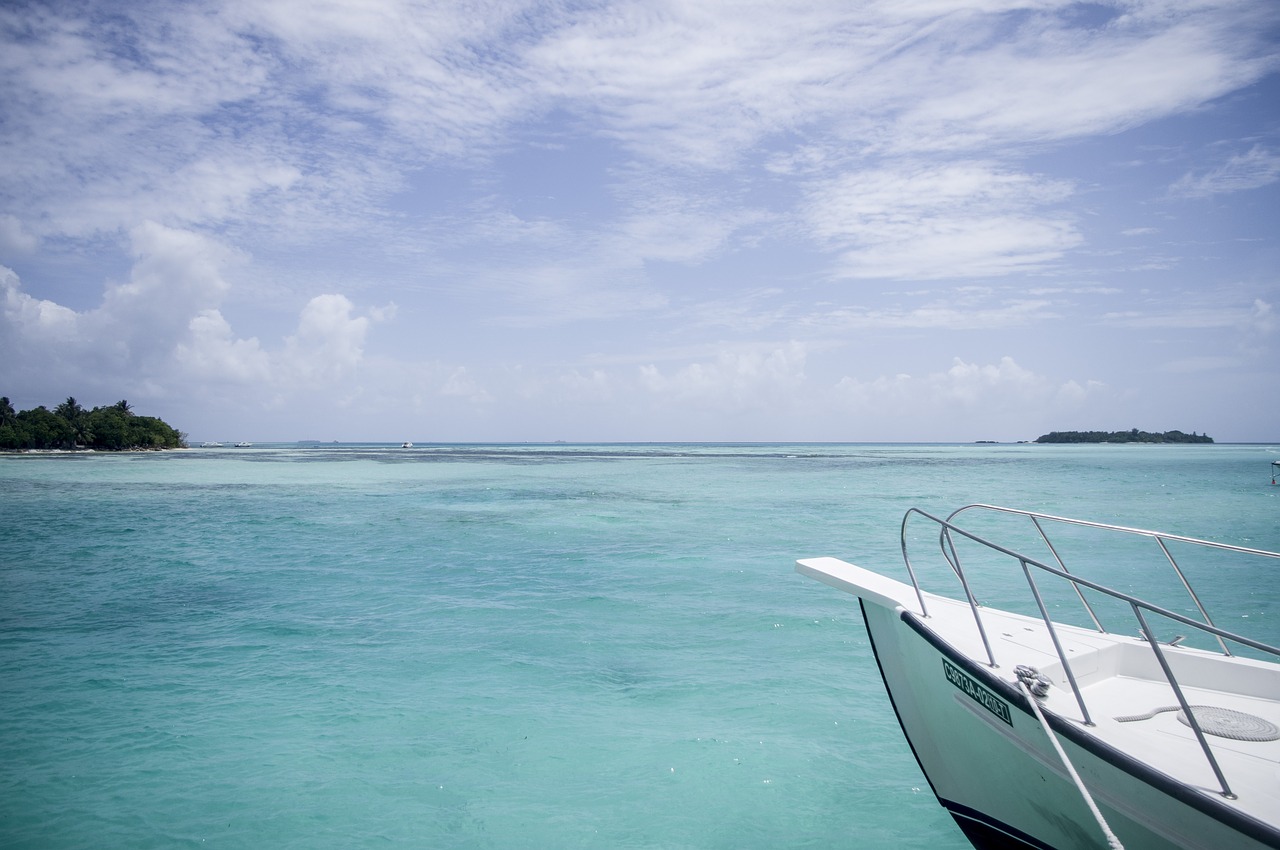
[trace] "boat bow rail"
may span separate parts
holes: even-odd
[[[1085,725],[1095,726],[1085,693],[1045,599],[1042,587],[1054,579],[1070,586],[1096,632],[1104,634],[1121,634],[1104,626],[1096,604],[1091,603],[1086,591],[1105,597],[1130,612],[1137,630],[1177,701],[1184,722],[1191,729],[1219,783],[1224,797],[1235,797],[1204,731],[1204,721],[1196,717],[1175,667],[1189,669],[1178,653],[1201,653],[1205,650],[1176,648],[1182,636],[1162,646],[1150,624],[1153,617],[1163,618],[1212,639],[1219,655],[1230,657],[1232,644],[1251,648],[1272,663],[1280,662],[1280,648],[1217,627],[1171,549],[1170,544],[1215,550],[1228,554],[1280,559],[1279,553],[1165,533],[1068,518],[1043,513],[984,504],[972,504],[956,510],[944,519],[913,507],[904,516],[901,529],[901,550],[921,615],[929,619],[928,596],[921,583],[920,570],[911,555],[909,528],[919,520],[936,527],[941,555],[962,588],[991,668],[999,667],[984,620],[983,605],[961,559],[961,550],[972,553],[971,543],[1000,560],[1012,559],[1019,567]],[[1075,526],[1101,533],[1150,539],[1174,573],[1201,619],[1191,617],[1069,571],[1062,555],[1062,547],[1051,540],[1047,530],[1055,526]],[[1025,518],[1050,555],[1044,561],[992,541],[957,522],[958,516],[994,514]],[[893,595],[903,608],[908,608],[909,594],[901,592]],[[895,582],[904,592],[908,586]]]

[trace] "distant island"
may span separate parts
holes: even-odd
[[[1101,431],[1055,431],[1037,438],[1035,443],[1187,443],[1210,444],[1215,441],[1207,435],[1200,435],[1193,432],[1189,434],[1176,430],[1159,433],[1141,431],[1135,428],[1128,431],[1105,432]]]
[[[71,396],[52,411],[42,406],[19,412],[15,411],[8,397],[0,397],[0,451],[88,449],[114,451],[172,449],[186,447],[186,436],[158,418],[136,415],[127,401],[122,400],[113,405],[86,410]]]

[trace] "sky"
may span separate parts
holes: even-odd
[[[300,0],[7,2],[0,7],[0,390],[19,410],[75,398],[86,408],[125,400],[201,441],[1018,441],[1056,430],[1185,430],[1228,442],[1280,441],[1280,8],[1274,0],[1141,0],[1091,3],[1003,0],[591,0],[587,2]]]

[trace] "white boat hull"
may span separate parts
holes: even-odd
[[[977,848],[1204,850],[1280,849],[1280,649],[1215,626],[1170,549],[1170,544],[1233,557],[1280,559],[1280,553],[988,505],[970,505],[943,520],[913,508],[902,521],[902,550],[911,585],[830,557],[801,560],[797,571],[857,596],[889,698],[913,753],[939,801]],[[1070,572],[1044,528],[1085,529],[1127,542],[1153,543],[1203,618],[1193,618]],[[988,540],[953,521],[960,513],[988,520],[1029,520],[1054,565]],[[980,563],[986,581],[1009,575],[1004,597],[1022,580],[1039,616],[981,604],[965,564]],[[941,573],[930,573],[947,594],[925,591],[908,540],[933,538],[939,545]],[[1047,605],[1040,586],[1064,582],[1085,609],[1072,615],[1061,594]],[[1125,626],[1112,602],[1128,607],[1133,619]],[[1194,636],[1159,637],[1172,624]],[[1196,638],[1217,640],[1217,649],[1195,646]],[[927,523],[923,533],[907,524],[914,517]],[[1000,565],[1012,562],[1015,571],[1002,575]]]
[[[916,614],[863,602],[863,613],[884,681],[906,737],[936,796],[976,847],[1028,847],[1067,850],[1106,847],[1107,841],[1022,693],[940,640]],[[1175,797],[1180,787],[1099,743],[1086,749],[1067,737],[1074,731],[1068,725],[1054,731],[1111,828],[1127,850],[1257,848],[1277,846],[1262,825],[1250,823],[1208,795],[1192,792],[1201,809]]]

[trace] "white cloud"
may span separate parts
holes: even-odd
[[[1040,322],[1059,317],[1050,300],[1014,298],[994,305],[973,301],[956,300],[949,303],[938,301],[912,308],[865,308],[849,307],[834,309],[810,318],[808,322],[814,325],[836,329],[866,329],[997,330]]]
[[[87,342],[104,364],[114,369],[155,372],[187,334],[192,316],[218,307],[230,287],[222,276],[223,266],[238,260],[237,254],[216,240],[188,231],[146,222],[131,231],[131,252],[135,261],[128,281],[107,286],[101,306],[84,314],[81,327]]]
[[[1010,393],[1019,397],[1043,392],[1046,382],[1042,377],[1020,366],[1010,357],[1003,357],[999,363],[982,365],[965,362],[957,358],[950,369],[940,375],[932,376],[931,383],[937,392],[948,402],[953,401],[969,407],[983,401],[993,392]]]
[[[723,246],[735,229],[755,217],[746,213],[728,216],[713,206],[675,197],[646,199],[619,224],[617,236],[609,250],[641,259],[690,264],[695,264],[708,258]]]
[[[945,37],[926,40],[913,60],[913,88],[924,96],[907,100],[890,145],[945,150],[997,143],[1022,143],[1113,132],[1202,104],[1276,68],[1276,58],[1251,28],[1265,23],[1266,10],[1235,4],[1234,15],[1224,13],[1223,4],[1186,3],[1147,7],[1141,4],[1115,4],[1118,17],[1097,28],[1073,26],[1049,9],[1030,13],[1019,26],[992,39],[1002,22],[998,17],[964,18]]]
[[[909,373],[898,373],[891,375],[882,375],[869,380],[862,380],[847,376],[841,378],[834,388],[837,405],[860,411],[873,407],[881,409],[887,407],[896,408],[914,399],[916,382]]]
[[[296,69],[297,75],[287,75],[288,82],[356,123],[392,129],[391,142],[397,153],[424,157],[485,155],[500,126],[523,115],[536,105],[533,80],[517,66],[513,51],[521,42],[505,43],[516,25],[535,23],[537,17],[517,3],[482,1],[463,5],[437,4],[427,9],[409,0],[393,0],[375,5],[357,2],[316,3],[287,0],[273,3],[237,2],[229,18],[232,24],[269,36],[287,68]]]
[[[311,299],[301,312],[296,333],[287,338],[283,358],[287,372],[306,385],[321,385],[352,376],[363,356],[363,345],[370,321],[367,317],[353,315],[354,304],[342,294],[324,294]]]
[[[1196,106],[1265,74],[1275,59],[1261,48],[1252,4],[1171,4],[1157,14],[1143,5],[1118,4],[1106,26],[1082,27],[1062,13],[1066,3],[848,4],[616,2],[568,14],[554,7],[498,2],[433,7],[396,0],[382,4],[281,2],[118,9],[121,30],[59,11],[34,8],[0,14],[6,33],[3,73],[7,181],[39,205],[27,223],[45,214],[42,231],[87,235],[150,218],[169,224],[225,222],[276,211],[272,225],[285,228],[300,218],[340,228],[344,210],[368,209],[402,184],[404,171],[438,159],[481,160],[504,148],[519,123],[558,108],[591,120],[586,132],[620,143],[650,163],[715,171],[727,168],[764,141],[796,135],[796,147],[773,152],[774,162],[826,169],[862,150],[963,152],[1105,132]],[[110,49],[128,28],[129,50]],[[1057,242],[1052,233],[1022,237]]]
[[[865,379],[845,375],[832,389],[832,404],[855,422],[887,422],[924,417],[941,418],[953,426],[986,430],[997,436],[1008,431],[1008,422],[1026,422],[1029,412],[1063,411],[1077,409],[1106,388],[1096,380],[1059,382],[1021,366],[1011,357],[1005,356],[996,363],[979,364],[955,358],[949,368],[920,377],[902,373]]]
[[[0,218],[0,258],[16,254],[27,254],[33,252],[38,244],[38,239],[26,229],[23,223],[15,216],[11,214],[2,214]]]
[[[743,149],[764,135],[798,125],[812,112],[825,113],[824,94],[831,94],[831,83],[867,59],[860,43],[870,38],[873,44],[892,40],[892,34],[851,27],[838,6],[822,3],[795,6],[772,4],[702,4],[621,2],[579,16],[572,24],[552,33],[527,53],[527,62],[551,93],[571,105],[595,110],[604,120],[603,131],[650,161],[717,169],[728,166]],[[843,38],[832,38],[832,30],[842,31]]]
[[[219,146],[227,156],[256,147],[253,134],[227,138],[214,126],[220,106],[259,94],[264,81],[263,55],[191,6],[182,14],[159,14],[139,7],[134,20],[76,18],[62,9],[31,6],[0,11],[0,30],[5,36],[0,67],[6,128],[0,135],[9,189],[20,193],[26,223],[37,222],[41,233],[82,236],[127,229],[147,218],[165,220],[186,195],[184,173]],[[131,49],[112,49],[117,40],[127,38]],[[197,190],[223,192],[224,187],[208,183]],[[179,220],[191,221],[201,217],[194,209]]]
[[[386,322],[394,320],[399,311],[398,305],[394,302],[390,302],[381,307],[370,307],[368,310],[368,316],[374,322]]]
[[[1196,198],[1260,188],[1280,180],[1280,155],[1256,144],[1248,153],[1233,156],[1220,166],[1200,175],[1186,174],[1171,187],[1170,191],[1172,195]]]
[[[613,397],[613,381],[607,372],[601,369],[593,369],[586,373],[576,370],[560,376],[559,383],[572,397],[588,399],[595,401],[608,400]]]
[[[723,351],[712,361],[688,364],[667,375],[653,364],[640,367],[640,380],[642,388],[669,404],[674,402],[725,411],[736,411],[768,408],[794,396],[797,390],[805,381],[804,371],[806,352],[804,345],[794,342],[784,347],[770,350]]]
[[[1277,316],[1271,304],[1256,298],[1253,303],[1253,308],[1250,320],[1251,327],[1258,332],[1264,334],[1273,333],[1277,327]]]
[[[6,358],[10,364],[23,357],[23,347],[33,344],[37,347],[34,353],[39,357],[46,355],[45,346],[69,343],[76,340],[80,316],[74,311],[48,300],[36,299],[21,291],[19,278],[12,269],[0,266],[0,287],[4,293],[4,319],[9,331],[0,336],[0,340],[7,339],[13,342]]]
[[[78,382],[91,387],[104,383],[143,385],[171,368],[176,345],[186,337],[193,316],[216,307],[228,289],[219,268],[236,255],[223,246],[197,234],[146,223],[132,231],[133,268],[128,281],[107,285],[100,306],[82,312],[24,293],[17,275],[7,269],[3,282],[5,305],[3,338],[14,342],[7,359],[21,381]]]
[[[1159,329],[1253,329],[1266,333],[1274,327],[1270,306],[1260,300],[1247,304],[1232,305],[1195,303],[1197,299],[1174,306],[1148,311],[1115,311],[1104,314],[1101,318],[1105,323],[1128,328]]]
[[[946,164],[905,164],[851,173],[812,188],[807,214],[813,234],[825,245],[843,253],[836,273],[843,277],[925,279],[990,276],[1037,269],[1057,259],[1082,238],[1067,216],[1039,213],[1039,209],[1064,200],[1072,190],[1067,182],[1004,169],[984,161]]]
[[[1096,380],[1088,380],[1082,384],[1073,379],[1067,381],[1058,388],[1055,400],[1059,407],[1072,408],[1077,408],[1084,404],[1092,395],[1105,391],[1106,387],[1104,383]]]
[[[835,148],[870,147],[881,152],[960,151],[1112,132],[1201,104],[1266,73],[1276,65],[1255,28],[1266,14],[1261,7],[1236,5],[1227,15],[1220,4],[1164,4],[1160,10],[1128,2],[1094,10],[1111,17],[1103,26],[1082,26],[1072,18],[1069,3],[863,3],[817,2],[805,4],[621,2],[578,15],[569,26],[554,30],[528,52],[526,60],[555,96],[571,104],[591,103],[611,134],[649,160],[722,168],[762,138],[816,125],[833,127],[835,139],[806,146],[803,157],[777,156],[771,166],[786,172],[798,164],[827,161]]]
[[[868,150],[901,153],[945,149],[964,156],[1001,146],[1105,132],[1195,106],[1264,74],[1271,65],[1255,38],[1252,5],[1172,4],[1158,14],[1142,5],[1117,4],[1105,26],[1081,27],[1065,14],[1066,3],[848,4],[616,2],[567,14],[554,7],[496,2],[431,7],[397,0],[380,4],[275,2],[116,10],[129,33],[129,50],[110,49],[122,33],[85,18],[38,9],[0,14],[8,38],[0,68],[7,131],[0,137],[9,183],[25,201],[23,224],[31,233],[88,236],[151,220],[177,226],[253,224],[253,233],[288,232],[291,238],[349,227],[354,215],[376,210],[414,168],[443,159],[480,161],[507,147],[519,123],[558,109],[583,118],[583,132],[620,143],[647,162],[624,179],[633,190],[651,181],[655,165],[679,174],[722,170],[758,151],[782,170],[828,173]],[[997,204],[971,225],[935,218],[917,228],[937,258],[955,258],[972,274],[1001,273],[1050,261],[1077,240],[1070,221]],[[731,201],[712,190],[680,227],[655,227],[644,190],[615,225],[649,258],[699,259],[732,229]],[[894,231],[883,250],[852,253],[846,273],[854,276],[937,275],[939,270],[905,261]],[[771,140],[793,140],[794,147],[773,148]]]
[[[229,286],[222,276],[221,268],[236,258],[236,253],[215,240],[191,231],[168,227],[151,222],[145,222],[131,230],[131,252],[135,260],[129,282],[110,287],[107,294],[107,303],[136,305],[142,302],[168,310],[182,311],[188,304],[207,305],[217,303],[227,293]]]
[[[474,378],[465,367],[456,367],[448,376],[439,389],[439,394],[445,396],[460,397],[472,403],[487,403],[493,399],[490,395]]]
[[[285,397],[349,382],[363,359],[365,341],[370,324],[394,316],[394,306],[371,310],[369,316],[356,315],[354,303],[340,293],[314,296],[301,310],[295,332],[272,352],[255,338],[239,339],[218,307],[231,288],[222,275],[223,266],[237,260],[235,253],[205,236],[148,223],[132,231],[134,264],[128,281],[107,286],[100,306],[83,312],[25,294],[14,271],[0,266],[0,283],[4,306],[0,353],[10,366],[5,377],[20,382],[28,390],[42,382],[90,387],[127,385],[145,387],[147,393],[166,394],[191,386],[240,387],[239,402]],[[12,363],[38,364],[19,373]]]
[[[1205,355],[1205,356],[1181,358],[1159,365],[1159,370],[1167,373],[1181,375],[1192,375],[1219,372],[1227,372],[1240,369],[1243,364],[1240,357],[1225,355]]]
[[[203,310],[189,322],[189,337],[175,346],[174,355],[182,371],[197,381],[250,385],[268,382],[271,376],[271,365],[269,355],[263,351],[257,339],[236,339],[230,326],[219,310]]]

